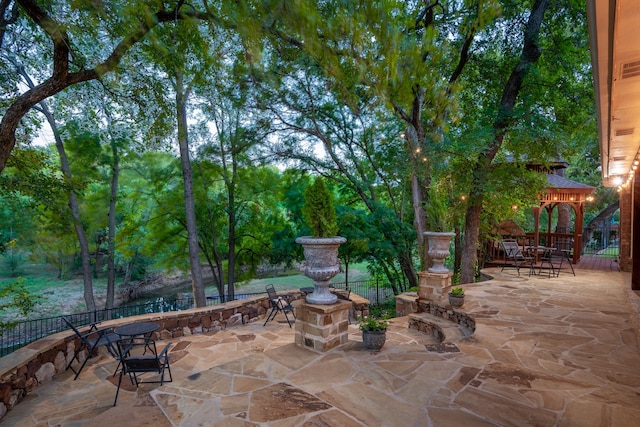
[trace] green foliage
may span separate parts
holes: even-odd
[[[336,235],[338,230],[336,211],[333,202],[333,197],[321,177],[316,177],[313,183],[307,186],[304,193],[305,203],[302,209],[303,215],[311,231],[313,237],[332,237]]]
[[[464,294],[464,289],[461,287],[452,287],[450,294],[454,296],[463,296]]]
[[[360,317],[358,320],[359,325],[359,329],[363,331],[380,331],[387,330],[389,325],[386,317],[376,317],[371,315],[365,318]]]
[[[24,287],[24,278],[18,278],[17,280],[3,287],[0,287],[0,312],[10,309],[17,309],[22,316],[26,316],[31,312],[35,310],[35,306],[45,299],[41,296],[32,294]],[[0,321],[0,336],[4,330],[17,324],[17,320],[13,320],[11,321]]]
[[[10,248],[15,245],[16,240],[11,240],[13,241],[8,242],[9,249],[4,255],[4,266],[10,277],[18,277],[21,273],[20,266],[24,261],[23,254],[19,251]]]
[[[379,318],[388,319],[396,317],[396,312],[395,299],[391,298],[381,304],[375,304],[369,306],[369,311],[370,315]]]

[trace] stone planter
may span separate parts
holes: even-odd
[[[313,280],[314,288],[314,292],[306,296],[306,301],[311,304],[334,304],[337,300],[337,296],[333,294],[329,291],[330,280],[339,272],[340,268],[338,257],[338,251],[340,244],[344,243],[348,240],[339,236],[328,238],[300,237],[295,241],[303,246],[306,265],[304,269],[304,275]]]
[[[384,345],[386,340],[386,330],[376,331],[371,331],[363,330],[362,333],[363,343],[366,349],[370,351],[380,351]]]
[[[423,232],[428,241],[428,255],[433,261],[433,266],[427,270],[432,273],[449,273],[449,270],[444,265],[444,261],[450,254],[449,248],[451,239],[456,234],[451,232]]]
[[[464,303],[464,295],[454,295],[450,293],[449,294],[449,301],[451,306],[455,308],[457,308],[461,307]]]

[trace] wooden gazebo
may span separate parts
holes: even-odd
[[[573,264],[577,263],[580,258],[582,246],[582,236],[584,216],[584,205],[591,194],[595,192],[595,187],[570,180],[554,173],[547,173],[547,184],[546,193],[540,195],[540,205],[532,208],[534,215],[535,228],[534,235],[534,245],[539,246],[541,234],[539,228],[540,224],[540,215],[543,209],[547,211],[548,224],[547,225],[547,232],[542,234],[546,236],[545,241],[546,245],[552,245],[554,238],[564,237],[551,232],[551,222],[553,210],[561,203],[565,203],[572,207],[575,213],[575,219],[573,237]]]

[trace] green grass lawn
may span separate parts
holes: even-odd
[[[236,287],[236,292],[244,293],[263,292],[267,284],[273,284],[276,290],[299,289],[297,288],[312,286],[312,280],[300,273],[299,274],[283,276],[268,278],[254,279],[245,284],[241,284]],[[352,282],[366,280],[370,277],[366,263],[353,264],[349,266],[349,281]],[[340,283],[346,281],[346,274],[343,272],[335,276],[332,280],[333,283]]]
[[[30,263],[19,266],[23,283],[28,292],[46,298],[43,302],[37,306],[36,311],[28,317],[33,318],[39,318],[86,311],[86,306],[84,302],[84,289],[82,277],[77,277],[67,280],[61,280],[57,278],[57,271],[49,266],[42,264],[34,264]],[[276,277],[255,279],[237,284],[235,293],[256,293],[265,292],[266,284],[273,284],[278,291],[283,290],[296,289],[303,287],[312,286],[312,281],[301,273],[294,271],[295,274],[285,275]],[[349,265],[349,282],[365,280],[369,278],[366,263]],[[94,294],[97,300],[106,294],[106,277],[93,278]],[[8,277],[6,270],[0,269],[0,288],[15,282],[16,277]],[[5,310],[0,316],[0,320],[17,317],[17,310]],[[206,295],[218,294],[215,286],[208,286],[204,289]],[[339,274],[331,281],[336,282],[345,282],[345,272]],[[190,292],[190,286],[186,284],[185,289],[172,289],[168,291],[174,294],[179,291]],[[116,281],[116,286],[120,285]]]

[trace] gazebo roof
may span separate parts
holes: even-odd
[[[547,182],[548,184],[547,189],[553,192],[559,192],[580,193],[589,194],[594,192],[596,188],[592,186],[574,181],[555,174],[547,174]]]

